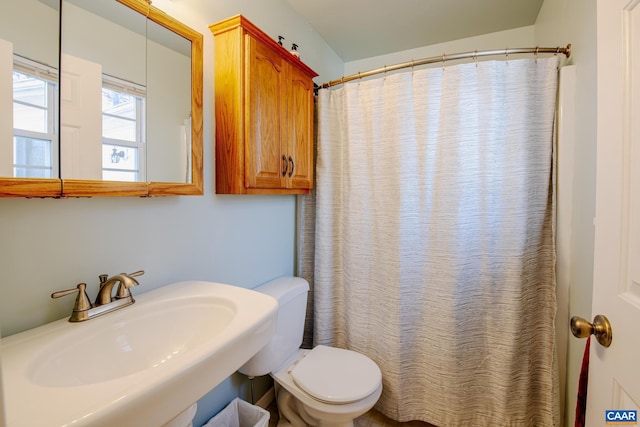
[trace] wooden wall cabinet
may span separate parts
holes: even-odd
[[[241,15],[238,15],[210,26],[215,39],[215,108],[216,130],[216,194],[308,194],[313,186],[313,79],[316,73]]]

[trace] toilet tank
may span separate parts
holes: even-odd
[[[296,277],[280,277],[257,287],[254,290],[274,297],[278,302],[276,330],[271,340],[262,349],[240,368],[239,372],[249,376],[261,376],[273,372],[298,350],[302,342],[306,315],[307,295],[310,286],[306,280]]]

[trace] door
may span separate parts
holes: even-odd
[[[60,93],[60,137],[61,179],[71,179],[102,180],[102,65],[67,54],[63,54],[61,58]]]
[[[286,135],[281,124],[286,122],[286,102],[283,98],[284,70],[284,60],[265,43],[247,34],[247,48],[246,93],[245,104],[247,108],[245,156],[246,160],[246,166],[245,187],[250,188],[283,188],[285,184],[285,172],[289,163],[281,146],[286,143]]]
[[[288,171],[289,183],[288,187],[296,189],[311,189],[313,185],[313,126],[314,108],[313,81],[304,73],[295,67],[291,67],[289,102],[289,122],[290,128],[288,158],[290,163]]]
[[[637,330],[640,326],[640,52],[640,0],[597,0],[597,161],[594,272],[592,315],[601,314],[609,318],[613,332],[613,339],[610,348],[603,348],[593,339],[591,348],[586,421],[588,426],[604,426],[606,410],[637,410],[640,403],[640,334]]]

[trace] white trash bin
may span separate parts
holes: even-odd
[[[266,410],[238,398],[235,398],[222,410],[208,421],[203,427],[268,427],[270,417],[270,413]]]

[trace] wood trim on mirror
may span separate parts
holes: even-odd
[[[113,197],[120,196],[148,196],[148,183],[144,182],[105,181],[94,180],[62,179],[62,197],[88,197],[109,196]]]
[[[62,185],[60,179],[19,178],[4,177],[0,179],[0,197],[20,197],[31,198],[54,197],[60,197],[62,192]]]

